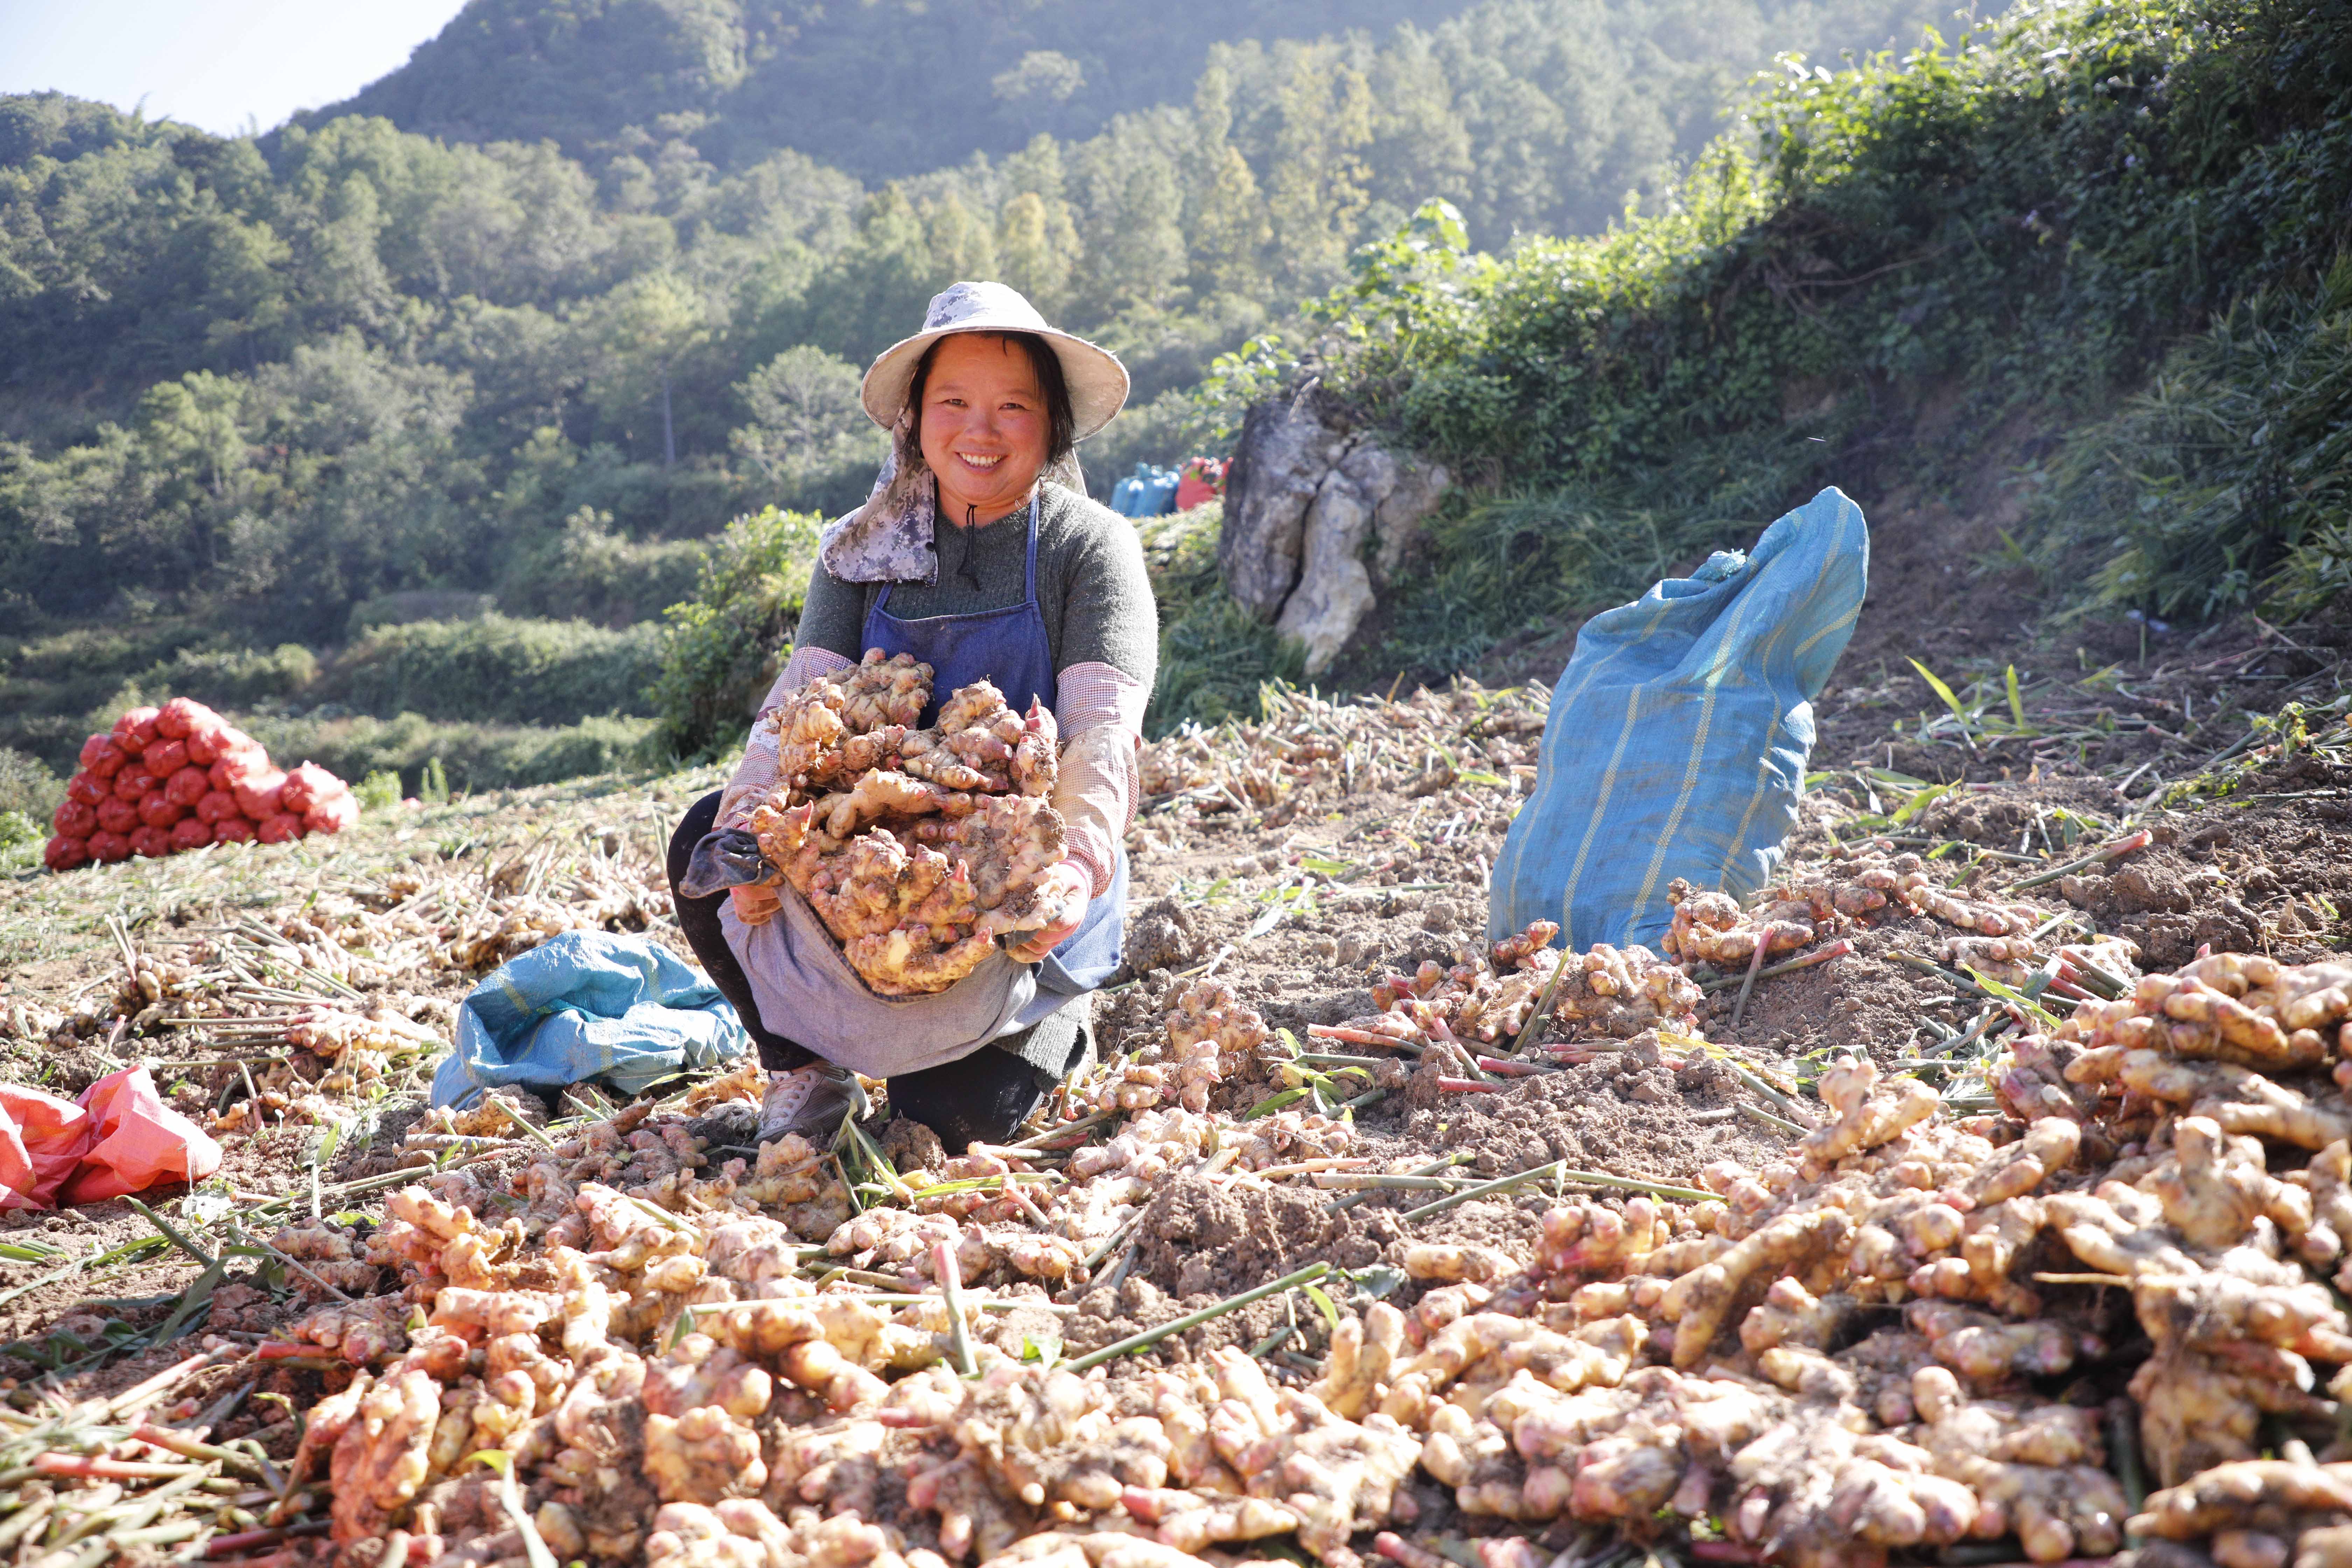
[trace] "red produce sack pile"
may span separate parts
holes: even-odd
[[[93,1084],[75,1103],[28,1087],[0,1085],[0,1211],[94,1203],[166,1183],[199,1182],[217,1170],[223,1155],[218,1143],[163,1101],[144,1065],[113,1073]]]
[[[342,780],[310,762],[287,773],[273,766],[260,743],[199,702],[175,698],[160,708],[140,707],[122,713],[110,733],[89,736],[79,753],[80,769],[68,784],[66,799],[57,810],[44,859],[52,871],[69,870],[92,860],[108,864],[134,855],[157,857],[219,843],[284,843],[312,832],[335,833],[357,822],[358,804]]]

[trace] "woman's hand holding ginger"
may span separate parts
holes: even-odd
[[[730,888],[729,894],[738,919],[745,926],[762,926],[774,917],[781,906],[780,896],[773,886],[751,885]]]
[[[1013,957],[1023,963],[1037,963],[1077,930],[1091,895],[1090,880],[1081,869],[1066,861],[1049,868],[1035,884],[1041,906],[1054,912],[1048,924],[1035,932],[1027,942],[1010,949]]]

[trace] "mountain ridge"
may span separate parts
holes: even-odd
[[[469,142],[551,139],[583,162],[631,155],[633,142],[680,134],[714,165],[732,173],[788,147],[870,183],[923,174],[979,153],[1001,158],[1042,133],[1066,140],[1097,134],[1117,112],[1184,100],[1215,43],[1387,32],[1403,21],[1429,26],[1469,8],[1456,0],[1205,0],[1181,8],[1141,10],[1089,0],[988,0],[935,10],[923,0],[873,0],[831,8],[814,0],[474,0],[404,65],[341,102],[293,117],[308,128],[350,114],[380,114],[410,132]],[[953,113],[972,140],[948,149],[925,114],[901,112],[908,104],[938,105]]]

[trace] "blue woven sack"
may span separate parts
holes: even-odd
[[[1175,499],[1181,477],[1175,472],[1146,463],[1138,463],[1133,476],[1118,480],[1113,489],[1112,509],[1122,515],[1137,519],[1160,516],[1175,510]]]
[[[709,1068],[744,1053],[751,1042],[731,1006],[698,970],[643,937],[573,930],[509,960],[479,982],[460,1006],[452,1054],[439,1062],[430,1089],[433,1105],[466,1108],[486,1089],[518,1084],[551,1088],[597,1078],[630,1096],[683,1069]]]
[[[1752,553],[1717,552],[1690,578],[1664,580],[1642,597],[1587,621],[1552,696],[1534,793],[1510,826],[1492,877],[1489,934],[1498,940],[1541,918],[1558,921],[1568,951],[1638,942],[1655,948],[1672,921],[1666,886],[1677,877],[1745,899],[1769,880],[1796,816],[1814,728],[1811,705],[1849,639],[1866,592],[1867,526],[1857,504],[1832,487],[1767,528]]]

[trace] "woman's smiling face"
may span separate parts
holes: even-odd
[[[1045,463],[1050,427],[1046,401],[1026,352],[1017,343],[987,333],[961,333],[941,339],[934,349],[922,392],[919,446],[937,481],[940,511],[957,523],[993,521],[1024,503]]]

